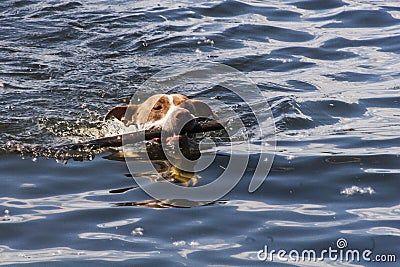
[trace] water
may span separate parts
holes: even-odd
[[[0,143],[0,265],[23,264],[61,266],[78,265],[203,266],[208,264],[234,266],[260,266],[268,264],[257,260],[257,252],[267,245],[269,249],[299,250],[310,249],[321,251],[335,246],[338,239],[345,238],[350,249],[371,250],[374,254],[395,254],[399,262],[400,210],[398,194],[399,182],[400,24],[400,10],[398,1],[125,1],[6,1],[0,1]],[[252,175],[247,171],[238,185],[221,200],[210,205],[186,209],[160,205],[135,186],[125,163],[108,151],[95,152],[90,156],[67,160],[25,155],[8,151],[7,144],[32,144],[46,146],[86,140],[107,135],[113,128],[101,121],[109,108],[127,101],[145,80],[159,71],[178,64],[192,64],[197,62],[216,62],[226,64],[243,72],[259,86],[271,107],[276,126],[277,149],[271,172],[261,187],[253,195],[246,192]],[[224,98],[233,106],[241,103],[227,95],[191,85],[184,93],[192,96]],[[221,171],[226,155],[220,154],[213,165],[201,174],[210,180]],[[317,266],[369,266],[372,262],[339,262],[327,258]],[[272,264],[313,266],[311,262],[290,263],[277,259]],[[249,119],[245,111],[239,111],[244,120]],[[397,266],[393,261],[384,266]]]

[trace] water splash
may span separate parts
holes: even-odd
[[[135,228],[134,230],[132,230],[131,234],[135,236],[142,236],[144,235],[143,231],[145,230],[141,227],[139,227]]]
[[[376,193],[374,189],[371,187],[366,187],[362,188],[354,185],[351,187],[349,187],[344,189],[339,193],[341,194],[350,196],[351,195],[359,194],[362,195],[367,194],[371,195]]]
[[[10,221],[11,219],[9,213],[10,215],[9,210],[6,209],[4,212],[4,216],[2,220],[3,221]]]

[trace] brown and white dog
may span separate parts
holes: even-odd
[[[139,130],[161,129],[163,133],[162,136],[163,140],[156,138],[150,142],[146,142],[146,148],[148,156],[156,166],[163,166],[155,168],[162,178],[171,181],[185,185],[196,184],[199,177],[195,173],[187,170],[193,168],[185,163],[185,168],[181,168],[183,160],[179,155],[183,155],[187,159],[196,160],[200,157],[200,153],[198,145],[195,141],[193,134],[186,133],[195,127],[198,118],[202,118],[217,119],[217,117],[205,102],[197,100],[192,100],[180,94],[158,94],[150,97],[140,104],[135,105],[133,104],[114,107],[105,115],[105,120],[110,119],[114,117],[122,122],[127,126],[136,125]],[[120,151],[116,151],[107,157],[108,159],[121,160],[126,158],[126,154]],[[153,179],[153,174],[141,173],[141,177],[148,177]],[[170,162],[166,154],[171,155],[174,160]],[[183,154],[173,152],[177,149]],[[140,151],[137,156],[140,161]],[[163,144],[169,145],[165,148]]]
[[[180,135],[181,132],[189,131],[195,127],[196,122],[195,118],[204,117],[212,119],[216,119],[217,117],[206,103],[202,101],[189,99],[185,96],[180,94],[173,94],[169,95],[165,94],[158,94],[150,97],[142,103],[137,105],[127,105],[114,107],[106,114],[105,118],[106,120],[114,117],[121,121],[127,126],[135,124],[139,130],[145,130],[157,128],[161,129],[166,137],[167,143],[178,141],[180,144],[184,144],[188,142],[188,138],[193,138],[191,134]],[[152,140],[154,141],[161,142],[161,140]]]

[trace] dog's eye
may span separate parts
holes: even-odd
[[[162,106],[160,105],[156,106],[152,109],[157,110],[161,110],[162,108]]]

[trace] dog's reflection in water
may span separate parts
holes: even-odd
[[[150,141],[146,143],[146,152],[135,152],[128,150],[123,151],[119,150],[114,151],[104,158],[111,160],[121,161],[125,161],[126,159],[145,162],[150,160],[156,172],[152,171],[146,172],[134,172],[138,177],[149,178],[153,183],[166,181],[179,184],[183,186],[196,186],[199,176],[193,171],[196,161],[201,155],[198,146],[194,143],[184,149],[178,147],[176,148],[163,150],[161,144],[155,143]],[[184,159],[189,160],[185,162],[193,162],[193,164],[185,164],[185,171],[178,167]],[[168,159],[174,159],[174,165]],[[169,158],[165,157],[168,152]],[[176,153],[180,151],[182,154]],[[173,156],[176,154],[181,156]]]
[[[159,209],[168,208],[188,208],[198,206],[211,206],[218,205],[226,203],[226,201],[201,202],[197,201],[193,201],[182,199],[170,199],[158,200],[152,199],[154,200],[149,200],[133,202],[126,202],[116,203],[117,206],[131,206],[142,207]]]
[[[193,171],[183,170],[179,168],[166,159],[164,151],[160,151],[157,146],[158,145],[151,144],[151,149],[147,146],[147,152],[142,152],[128,153],[118,150],[104,157],[109,160],[124,161],[129,157],[129,160],[134,160],[140,162],[150,158],[155,170],[156,171],[136,172],[134,175],[141,178],[147,178],[152,183],[165,182],[169,182],[184,186],[196,186],[202,178],[199,175]],[[198,202],[182,199],[170,199],[158,200],[152,199],[154,200],[137,201],[133,202],[115,203],[119,206],[136,206],[152,208],[162,208],[185,207],[212,205],[216,203]],[[198,149],[191,147],[191,150],[181,150],[182,154],[188,159],[194,161],[200,157],[200,152]],[[124,193],[131,190],[137,189],[139,187],[135,186],[127,188],[115,189],[109,192],[112,193]],[[127,177],[132,177],[132,174],[126,174]],[[179,158],[175,164],[179,166]]]
[[[199,175],[194,172],[190,172],[182,170],[177,167],[173,165],[167,160],[153,160],[152,163],[157,173],[153,171],[146,172],[136,173],[136,175],[142,178],[146,178],[150,179],[152,183],[161,182],[169,182],[178,184],[184,186],[194,186],[198,183]],[[129,176],[133,176],[130,173]]]

